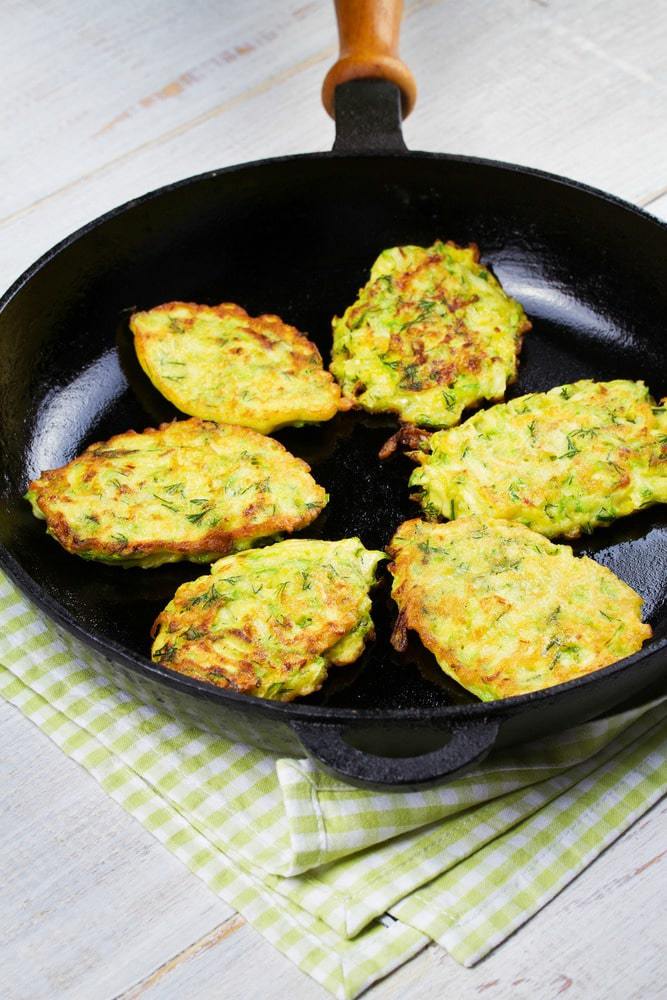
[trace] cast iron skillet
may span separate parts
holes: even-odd
[[[484,757],[493,745],[507,745],[548,734],[605,712],[631,696],[645,698],[664,673],[667,638],[667,522],[663,507],[651,508],[590,537],[577,547],[610,567],[643,595],[655,636],[640,653],[587,677],[531,695],[483,705],[447,683],[423,649],[399,657],[387,643],[394,614],[386,583],[377,590],[373,608],[379,639],[357,666],[336,672],[322,693],[296,704],[276,704],[238,695],[171,673],[148,660],[150,624],[181,581],[201,574],[195,565],[125,570],[84,562],[65,553],[33,518],[22,495],[31,477],[67,461],[89,443],[129,428],[141,429],[177,415],[151,388],[135,362],[126,329],[129,311],[176,299],[204,302],[237,301],[252,313],[275,312],[308,333],[328,352],[331,316],[349,305],[379,250],[400,243],[428,244],[438,237],[465,243],[475,240],[507,290],[523,303],[535,327],[526,340],[515,395],[583,377],[645,379],[657,397],[667,392],[665,339],[667,227],[629,205],[579,184],[524,168],[455,156],[407,152],[401,137],[399,84],[410,102],[410,75],[391,55],[392,37],[370,62],[349,44],[346,4],[338,4],[346,55],[326,84],[335,91],[337,137],[333,152],[266,160],[213,172],[154,191],[98,219],[55,247],[21,277],[0,302],[1,419],[0,562],[22,591],[69,632],[108,657],[114,681],[205,727],[283,754],[312,754],[327,768],[354,781],[383,786],[414,786],[439,780]],[[368,547],[384,547],[400,521],[418,512],[407,496],[408,461],[378,462],[377,449],[395,427],[390,420],[346,413],[319,428],[297,429],[279,435],[294,452],[306,458],[333,499],[310,533],[332,539],[358,534]],[[377,42],[382,22],[364,40]],[[374,4],[354,3],[355,13]]]

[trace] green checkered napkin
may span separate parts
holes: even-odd
[[[122,690],[115,666],[56,629],[5,578],[0,576],[0,692],[96,778],[105,790],[290,959],[339,998],[352,998],[435,939],[460,963],[473,965],[545,904],[662,795],[667,785],[667,699],[526,746],[496,753],[476,769],[436,790],[376,793],[351,787],[322,773],[308,760],[281,759],[183,723],[145,704],[124,673]]]

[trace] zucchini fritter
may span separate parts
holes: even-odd
[[[421,464],[409,480],[422,491],[418,496],[426,516],[450,518],[472,515],[513,519],[549,537],[575,537],[646,506],[667,500],[667,406],[656,407],[644,383],[619,380],[603,383],[585,380],[541,393],[530,394],[477,413],[459,427],[433,434],[420,451],[411,453]]]
[[[650,626],[641,622],[642,598],[606,568],[586,557],[576,558],[569,546],[557,545],[522,525],[506,521],[466,517],[445,525],[413,520],[401,524],[388,549],[394,560],[390,568],[394,576],[392,594],[401,612],[392,640],[397,648],[404,648],[406,629],[415,629],[426,647],[434,654],[442,670],[483,701],[506,698],[563,683],[608,665],[637,651],[651,634]]]
[[[380,552],[366,550],[357,537],[336,541],[293,539],[223,558],[211,567],[211,574],[182,585],[154,624],[153,660],[183,674],[247,694],[285,702],[319,689],[326,679],[328,666],[354,663],[374,634],[368,590],[374,584],[376,567],[385,556]]]
[[[531,327],[520,304],[507,296],[492,273],[480,264],[477,246],[462,248],[452,243],[435,242],[429,249],[416,246],[397,247],[383,251],[373,265],[368,283],[360,290],[358,300],[333,322],[332,371],[341,386],[344,399],[371,412],[395,411],[403,422],[430,427],[449,427],[459,422],[463,410],[486,399],[502,399],[508,382],[515,380],[522,337]]]
[[[205,563],[280,532],[296,530],[310,523],[327,503],[327,493],[312,479],[307,465],[274,440],[247,428],[191,419],[166,424],[138,433],[130,431],[89,447],[82,455],[61,468],[45,472],[31,484],[26,495],[36,516],[47,520],[47,530],[67,551],[85,558],[118,565],[152,567],[182,560]]]
[[[137,356],[148,378],[165,397],[183,412],[198,417],[250,427],[265,434],[287,425],[331,420],[341,406],[340,391],[329,372],[325,371],[317,348],[302,333],[273,315],[251,316],[238,305],[226,303],[216,306],[172,302],[133,315],[130,320]]]

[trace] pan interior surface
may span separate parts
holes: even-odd
[[[379,251],[400,244],[430,245],[436,238],[478,244],[483,258],[534,323],[522,351],[519,379],[508,395],[544,390],[580,378],[643,378],[657,399],[667,393],[666,287],[662,273],[667,247],[667,230],[649,217],[578,187],[526,171],[475,161],[415,154],[383,157],[299,157],[231,169],[168,188],[103,219],[48,259],[7,298],[0,316],[2,475],[0,503],[0,540],[31,583],[30,593],[48,598],[97,641],[120,643],[134,658],[148,657],[150,625],[181,583],[204,571],[190,563],[150,570],[115,568],[75,559],[50,538],[21,498],[30,479],[71,459],[89,444],[130,428],[141,430],[180,415],[151,386],[135,359],[128,327],[129,313],[175,299],[203,303],[236,302],[252,314],[272,311],[311,336],[328,362],[332,318],[353,301]],[[324,425],[283,431],[274,435],[311,465],[315,479],[331,493],[329,506],[305,534],[332,539],[358,534],[368,548],[384,548],[401,520],[418,515],[418,506],[409,500],[407,482],[412,464],[402,457],[381,464],[376,453],[397,424],[390,418],[350,412]],[[310,703],[358,708],[432,708],[475,700],[446,679],[417,642],[401,656],[390,648],[388,638],[395,613],[386,580],[374,593],[374,614],[379,639],[356,665],[332,672],[325,689],[309,699]],[[604,563],[644,597],[644,615],[660,640],[667,634],[667,514],[654,506],[576,543],[574,548]]]

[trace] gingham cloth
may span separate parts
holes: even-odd
[[[56,629],[4,577],[0,576],[0,693],[95,777],[105,790],[275,946],[338,998],[351,998],[435,940],[463,965],[473,965],[529,918],[666,792],[667,783],[667,700],[661,700],[514,750],[497,752],[478,767],[439,789],[381,793],[353,788],[322,773],[308,760],[284,759],[229,741],[175,719],[142,702],[138,690],[117,687],[117,667]]]

